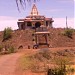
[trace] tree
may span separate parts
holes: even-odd
[[[11,38],[12,29],[9,27],[7,28],[5,28],[3,34],[3,41],[8,40],[10,38]]]
[[[19,5],[21,5],[24,10],[24,7],[26,7],[26,2],[30,3],[28,2],[35,2],[40,0],[16,0],[16,3],[19,11]]]

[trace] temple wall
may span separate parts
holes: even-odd
[[[44,26],[52,28],[52,23],[54,23],[49,20],[50,21],[43,20],[45,21],[40,20],[42,21],[37,20],[39,21],[31,21],[31,26],[27,26],[29,25],[26,23],[30,21],[22,22],[18,22],[18,24],[19,30],[23,29],[23,30],[27,28],[31,28],[35,27],[36,23],[39,22],[42,27]]]

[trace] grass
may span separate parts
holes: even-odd
[[[22,59],[21,60],[21,65],[23,70],[25,70],[29,69],[32,64],[32,62],[30,58],[26,56]]]
[[[20,68],[23,70],[30,70],[34,72],[41,72],[45,71],[45,67],[44,64],[45,62],[44,61],[46,60],[50,61],[48,59],[50,58],[47,56],[48,55],[44,53],[46,52],[38,51],[37,53],[30,55],[23,55],[25,56],[21,57],[20,62]],[[45,54],[45,55],[44,56],[44,54]],[[48,61],[46,61],[46,62],[47,62]],[[41,66],[41,64],[42,64],[42,65]]]
[[[71,66],[69,63],[70,63],[71,60],[72,62],[73,55],[70,59],[69,55],[68,57],[66,56],[58,56],[58,53],[55,58],[54,55],[55,51],[53,54],[50,50],[39,50],[37,53],[33,54],[25,55],[20,58],[20,62],[19,65],[20,63],[20,68],[25,71],[26,70],[31,70],[31,71],[36,73],[43,72],[47,72],[47,69],[50,68],[52,69],[53,68],[48,66],[52,64],[54,65],[54,72],[55,70],[58,71],[58,69],[60,70],[61,65],[63,68],[65,63],[65,66],[69,64]],[[70,68],[70,72],[75,70],[74,69],[74,68]],[[56,65],[58,65],[57,69],[56,67],[55,64]],[[62,66],[61,64],[62,62]],[[57,53],[57,52],[56,51],[56,53]],[[58,67],[59,67],[60,68],[58,68]],[[68,67],[68,69],[69,69],[69,68]]]
[[[67,28],[69,29],[65,29],[65,30],[62,34],[66,36],[67,36],[67,37],[72,39],[73,34],[74,30],[75,29]]]
[[[24,55],[20,60],[20,68],[23,70],[30,70],[34,72],[37,72],[40,67],[39,62],[38,60],[33,57],[35,56],[26,56]]]

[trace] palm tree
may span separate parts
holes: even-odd
[[[23,9],[26,7],[26,2],[30,3],[28,2],[35,2],[40,0],[16,0],[16,3],[19,11],[19,6],[21,5]]]

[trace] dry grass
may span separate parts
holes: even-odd
[[[71,51],[69,50],[71,49],[67,49],[67,53],[66,51],[61,49],[61,54],[62,53],[66,55],[65,56],[61,55],[59,55],[60,51],[60,50],[55,50],[54,52],[52,48],[52,51],[51,49],[49,50],[45,49],[47,50],[42,50],[44,49],[36,51],[32,52],[34,51],[31,52],[26,54],[26,53],[20,58],[19,63],[19,69],[23,71],[21,72],[25,72],[30,71],[30,73],[37,73],[33,75],[37,75],[39,73],[43,73],[43,75],[46,73],[48,68],[53,68],[57,67],[56,64],[59,65],[60,65],[62,61],[64,63],[65,61],[65,64],[69,66],[70,64],[70,66],[75,64],[75,62],[71,62],[73,61],[73,58],[75,58],[74,53],[75,50]]]

